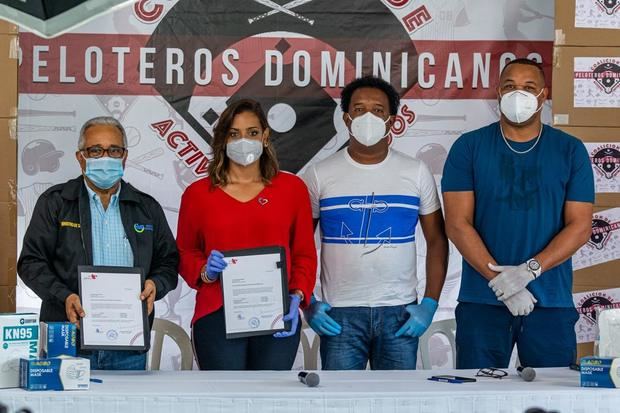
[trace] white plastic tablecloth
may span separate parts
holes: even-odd
[[[35,413],[105,413],[109,412],[156,413],[232,412],[236,413],[281,412],[301,412],[305,413],[326,412],[405,412],[409,413],[448,412],[524,412],[527,408],[536,406],[565,413],[580,412],[616,413],[620,411],[620,389],[579,388],[579,374],[566,368],[538,369],[535,382],[525,382],[513,374],[501,379],[483,378],[474,383],[457,384],[427,381],[431,374],[454,374],[473,377],[476,371],[344,371],[340,372],[320,371],[321,384],[313,389],[298,382],[296,371],[284,372],[263,371],[259,372],[211,372],[189,371],[133,372],[92,372],[92,377],[101,378],[104,383],[91,383],[90,391],[30,392],[20,389],[0,389],[0,401],[8,405],[10,412],[27,405]]]

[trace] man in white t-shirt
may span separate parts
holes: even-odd
[[[400,103],[399,95],[390,84],[376,77],[365,77],[353,81],[342,90],[341,101],[344,121],[350,133],[349,146],[307,169],[303,177],[309,189],[315,223],[320,222],[321,234],[321,275],[322,301],[314,300],[304,314],[310,325],[321,337],[321,355],[323,370],[365,369],[369,361],[371,369],[415,369],[418,339],[431,323],[445,278],[447,266],[448,246],[440,204],[433,176],[424,163],[390,148],[387,137]],[[427,279],[424,297],[419,301],[417,293],[415,228],[419,220],[428,246],[426,266]]]

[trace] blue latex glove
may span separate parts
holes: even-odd
[[[299,295],[295,294],[289,294],[290,300],[289,313],[283,316],[283,321],[291,321],[291,331],[283,331],[274,333],[273,336],[276,338],[284,338],[289,337],[295,335],[298,327],[299,319],[299,307],[301,299]]]
[[[313,330],[319,335],[335,336],[340,334],[342,330],[341,326],[326,313],[331,310],[331,306],[327,302],[317,301],[313,295],[310,307],[304,311],[304,313],[306,320]]]
[[[223,270],[227,267],[227,263],[224,259],[224,255],[220,252],[216,250],[212,250],[207,260],[206,270],[207,276],[211,281],[215,281],[220,275]]]
[[[396,337],[404,336],[419,337],[427,330],[431,323],[438,306],[437,301],[429,297],[425,297],[419,305],[407,305],[405,309],[411,315],[405,323],[396,333]]]

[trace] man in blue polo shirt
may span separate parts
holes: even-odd
[[[570,258],[588,240],[591,233],[592,205],[594,198],[593,174],[586,149],[578,139],[542,123],[540,110],[548,95],[543,70],[538,63],[525,59],[517,59],[507,64],[501,74],[498,89],[501,113],[500,121],[461,136],[452,147],[445,165],[442,183],[448,235],[463,256],[462,282],[456,310],[457,332],[457,368],[507,367],[516,343],[521,365],[535,367],[567,366],[576,359],[576,340],[574,325],[578,318],[572,299],[572,266]]]

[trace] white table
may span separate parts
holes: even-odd
[[[321,412],[401,412],[414,413],[437,412],[445,413],[454,412],[522,412],[533,406],[556,410],[563,413],[576,412],[616,413],[620,411],[620,389],[579,388],[579,374],[566,368],[538,369],[535,382],[524,382],[514,374],[501,379],[483,378],[474,383],[455,384],[427,381],[430,374],[454,374],[472,377],[476,371],[367,371],[319,372],[321,380],[319,387],[309,388],[297,381],[297,372],[202,372],[198,371],[122,372],[93,372],[92,377],[101,378],[104,383],[92,383],[89,391],[44,392],[29,392],[19,389],[0,389],[0,401],[9,405],[10,411],[27,405],[36,413],[105,413],[109,412],[156,413],[232,412],[236,413]]]

